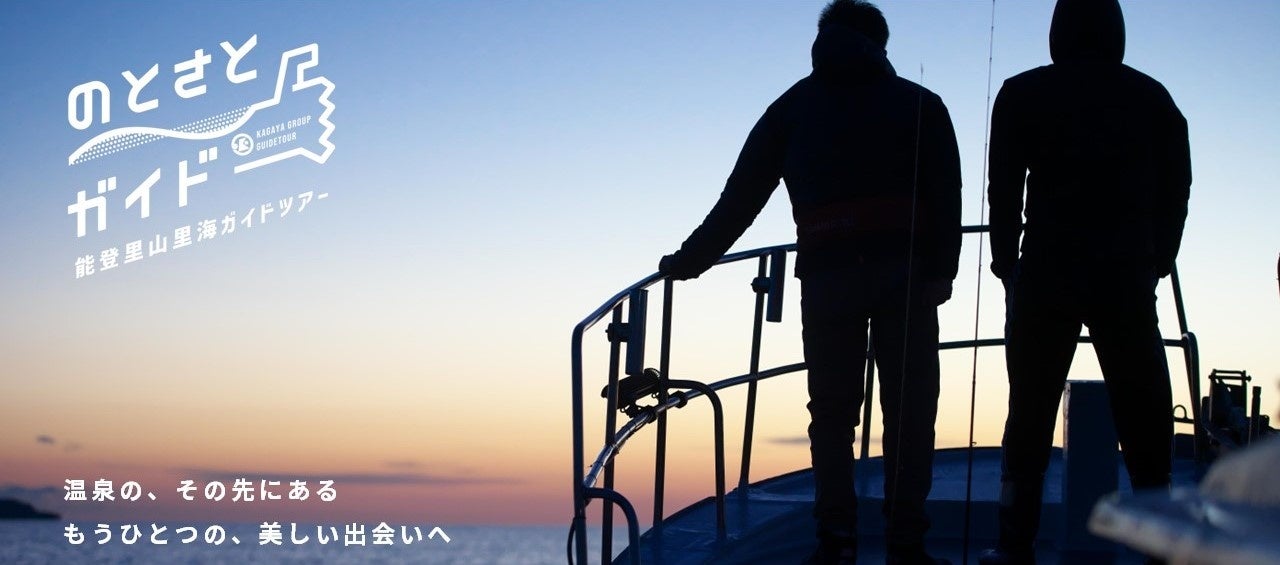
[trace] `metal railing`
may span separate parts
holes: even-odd
[[[573,487],[574,511],[569,552],[575,563],[588,563],[586,512],[590,500],[602,500],[601,539],[601,563],[612,561],[613,505],[617,505],[626,517],[631,563],[640,563],[638,515],[629,500],[614,489],[614,459],[622,446],[645,426],[656,423],[656,434],[653,512],[653,529],[660,530],[664,519],[667,431],[667,412],[705,395],[713,405],[715,450],[717,538],[722,541],[726,535],[725,512],[723,413],[716,391],[746,384],[747,388],[739,488],[749,485],[758,381],[806,370],[803,362],[760,370],[763,322],[781,322],[787,254],[796,251],[793,243],[724,255],[715,266],[757,259],[757,274],[751,285],[755,298],[749,373],[709,383],[669,378],[674,282],[655,272],[611,297],[574,327],[571,339],[571,384],[573,432]],[[611,319],[605,332],[610,343],[609,364],[605,389],[606,405],[604,446],[588,468],[585,453],[583,338],[587,332],[607,317]],[[647,322],[648,288],[663,283],[659,365],[654,392],[658,401],[653,406],[631,406],[630,420],[618,427],[620,371],[632,376],[644,373],[644,347]],[[1196,337],[1188,328],[1176,267],[1170,275],[1180,334],[1178,339],[1163,338],[1164,346],[1182,349],[1187,374],[1191,417],[1174,418],[1175,422],[1193,424],[1197,462],[1204,459],[1208,439],[1200,412],[1200,369]],[[869,457],[875,376],[871,340],[869,336],[861,436],[860,459]],[[971,349],[1004,345],[1003,337],[943,342],[938,350]],[[965,234],[985,232],[988,226],[964,226]],[[1091,338],[1082,336],[1079,343],[1092,343]],[[623,358],[622,344],[628,345]],[[623,321],[623,305],[628,309]]]

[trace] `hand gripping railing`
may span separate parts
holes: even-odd
[[[786,254],[796,250],[793,243],[725,255],[716,266],[757,258],[757,275],[750,285],[756,295],[749,373],[710,383],[669,379],[674,282],[655,273],[618,292],[574,327],[571,339],[574,499],[574,514],[569,552],[572,561],[587,564],[586,509],[590,499],[602,500],[601,562],[610,562],[612,553],[613,505],[618,505],[626,518],[631,563],[640,563],[638,517],[632,504],[614,489],[614,459],[624,443],[647,424],[656,423],[653,528],[662,530],[666,463],[667,412],[701,396],[707,396],[713,407],[715,431],[717,537],[725,539],[723,414],[716,391],[746,383],[747,392],[739,488],[749,485],[757,389],[759,380],[806,370],[803,362],[761,370],[759,366],[763,322],[781,322],[783,290],[786,277]],[[606,407],[604,447],[588,469],[585,458],[583,336],[607,316],[611,317],[606,332],[610,343],[608,379],[605,389]],[[645,374],[644,361],[648,289],[659,282],[664,283],[658,370],[650,375],[656,382],[644,395],[656,395],[656,404],[640,407],[634,398],[620,398],[620,371],[632,377]],[[1163,339],[1165,346],[1182,348],[1187,374],[1192,417],[1177,420],[1194,426],[1197,461],[1206,456],[1207,435],[1201,423],[1198,345],[1194,334],[1188,330],[1177,270],[1171,276],[1180,333],[1179,339]],[[861,459],[869,455],[875,378],[871,335],[868,341],[862,440]],[[1003,338],[952,341],[939,344],[940,351],[1004,345]],[[618,409],[628,410],[629,421],[618,427]],[[986,232],[986,226],[965,226],[964,233]],[[1080,343],[1091,343],[1090,337],[1080,337]],[[622,343],[628,345],[623,358]],[[623,322],[623,305],[628,309]]]

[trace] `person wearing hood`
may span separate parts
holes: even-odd
[[[1157,325],[1154,290],[1158,279],[1172,273],[1184,226],[1191,178],[1187,123],[1161,83],[1122,63],[1125,44],[1124,19],[1117,0],[1058,0],[1048,38],[1053,63],[1006,79],[993,106],[989,160],[989,190],[992,270],[1006,287],[1006,358],[1010,386],[1009,411],[1004,433],[998,547],[983,554],[981,564],[1033,563],[1044,476],[1048,464],[1056,414],[1082,325],[1087,325],[1107,385],[1114,421],[1133,489],[1168,488],[1171,468],[1172,396],[1166,357]]]
[[[678,251],[661,259],[658,271],[675,280],[694,278],[712,266],[752,222],[784,178],[797,228],[796,276],[801,279],[804,353],[808,371],[811,455],[815,479],[815,514],[819,544],[810,562],[851,564],[856,559],[857,501],[853,481],[853,439],[863,401],[868,325],[874,338],[875,362],[880,372],[884,433],[886,539],[889,563],[938,563],[923,548],[929,522],[923,506],[931,487],[939,379],[937,307],[950,297],[961,245],[960,166],[954,131],[947,109],[937,95],[896,75],[885,54],[889,28],[877,7],[862,0],[834,0],[823,10],[812,52],[813,70],[771,104],[751,131],[719,200]]]

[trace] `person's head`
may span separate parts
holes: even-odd
[[[848,27],[862,34],[883,50],[887,45],[889,34],[888,26],[881,11],[873,4],[864,0],[834,0],[823,9],[818,22],[819,31],[829,24],[836,24]]]
[[[1049,41],[1051,57],[1057,63],[1080,61],[1122,62],[1125,49],[1125,25],[1122,11],[1118,0],[1058,0],[1052,19]]]

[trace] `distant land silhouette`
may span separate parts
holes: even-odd
[[[9,499],[0,499],[0,519],[32,519],[55,520],[60,519],[59,514],[44,512],[36,509],[30,504],[14,499]]]

